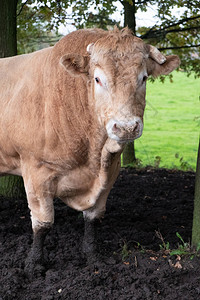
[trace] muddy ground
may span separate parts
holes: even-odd
[[[181,239],[176,236],[177,231],[186,244],[191,238],[194,186],[195,173],[174,171],[145,169],[137,171],[133,169],[122,170],[108,198],[107,209],[104,220],[98,227],[98,240],[99,250],[103,257],[111,257],[110,264],[102,263],[97,271],[87,267],[85,259],[81,256],[81,244],[83,236],[83,221],[82,214],[71,209],[58,200],[55,201],[55,224],[45,241],[45,257],[48,261],[45,272],[30,282],[26,277],[23,270],[24,262],[31,245],[32,239],[31,225],[26,200],[12,200],[0,199],[0,300],[37,299],[47,300],[54,299],[73,299],[88,300],[92,299],[141,300],[149,299],[184,300],[200,299],[200,258],[195,257],[191,260],[191,255],[184,257],[178,255],[170,256],[168,251],[160,251],[160,244],[164,247],[163,238],[167,249],[177,249],[178,244],[182,245]]]

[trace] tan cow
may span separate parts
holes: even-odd
[[[141,136],[143,128],[143,118],[145,102],[146,81],[149,75],[156,76],[169,73],[179,66],[179,58],[173,55],[165,57],[154,47],[143,43],[143,41],[133,35],[130,30],[126,28],[120,31],[116,28],[112,31],[105,31],[97,29],[75,31],[63,38],[53,47],[32,53],[0,60],[0,104],[1,108],[0,121],[0,173],[15,174],[23,176],[29,207],[31,211],[32,224],[34,235],[33,245],[26,261],[26,272],[31,274],[37,264],[41,263],[42,257],[42,244],[48,230],[54,222],[53,198],[58,197],[71,207],[84,212],[85,224],[85,234],[83,248],[89,259],[94,258],[95,247],[94,243],[93,220],[102,216],[105,211],[107,196],[118,174],[120,166],[120,155],[126,142],[131,141]]]

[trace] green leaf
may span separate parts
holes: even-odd
[[[183,239],[179,233],[177,231],[176,233],[177,237],[181,240],[183,244],[185,244]]]
[[[178,249],[174,249],[176,250],[172,250],[170,253],[170,256],[177,255],[181,256],[182,255],[187,255],[188,253],[189,252],[182,250]]]

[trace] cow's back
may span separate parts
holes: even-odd
[[[44,103],[42,95],[43,91],[43,71],[45,64],[45,62],[52,48],[49,48],[29,54],[22,55],[9,58],[0,59],[0,103],[1,107],[0,120],[0,147],[9,155],[16,155],[21,149],[33,148],[34,144],[42,143],[41,139],[43,124]]]

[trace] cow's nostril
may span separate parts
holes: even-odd
[[[139,124],[140,123],[136,122],[134,130],[137,131],[139,128]]]

